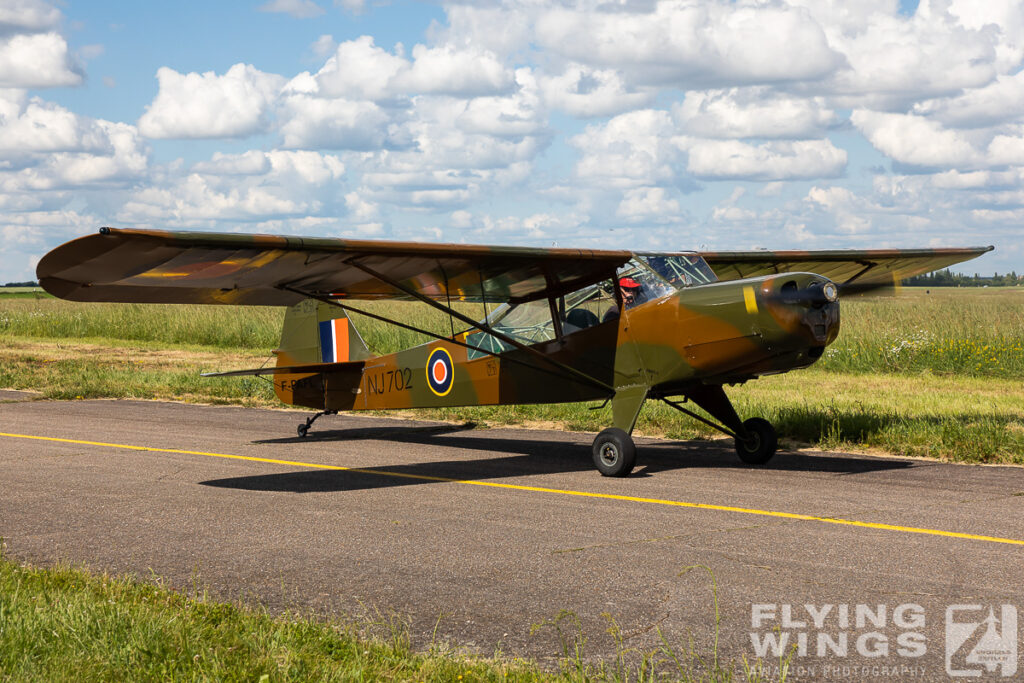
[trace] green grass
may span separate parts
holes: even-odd
[[[839,372],[880,372],[914,374],[924,372],[965,376],[1024,379],[1024,288],[992,288],[938,289],[903,288],[896,296],[848,300],[842,303],[841,333],[838,340],[829,347],[819,365],[824,369]]]
[[[1024,463],[1024,292],[1019,288],[926,290],[905,288],[897,296],[843,301],[841,336],[814,368],[751,382],[729,391],[741,416],[762,416],[774,422],[789,443],[832,449],[871,449],[969,462]],[[255,378],[202,379],[198,372],[261,366],[277,342],[284,311],[277,308],[103,304],[77,304],[54,299],[0,301],[0,387],[40,390],[47,398],[153,398],[279,406],[266,380]],[[417,417],[475,421],[487,425],[538,424],[596,432],[609,424],[609,409],[593,411],[588,404],[546,406],[501,406],[412,412]],[[659,404],[647,404],[637,425],[639,433],[683,439],[715,437],[716,432]],[[416,303],[368,303],[358,305],[440,333],[451,332],[447,317]],[[356,318],[370,349],[383,353],[425,342],[426,337],[374,321]],[[477,315],[480,307],[465,307],[466,314]]]
[[[266,355],[278,345],[285,309],[274,307],[259,307],[145,304],[75,303],[48,297],[37,298],[28,295],[21,298],[0,298],[0,339],[26,337],[68,340],[89,338],[235,349],[257,350]],[[380,314],[392,315],[405,322],[439,334],[451,334],[448,317],[423,305],[405,302],[359,302],[358,307]],[[360,316],[355,316],[360,332],[370,348],[379,353],[386,353],[429,341],[429,337]],[[482,308],[478,306],[457,306],[468,315],[482,318]],[[455,329],[460,332],[466,326],[457,323]]]
[[[529,681],[543,677],[537,669],[522,663],[413,653],[405,632],[398,625],[388,639],[364,637],[352,626],[291,614],[273,616],[259,609],[210,601],[202,595],[190,598],[158,586],[61,567],[46,569],[19,566],[7,560],[0,562],[0,679],[49,681],[150,680],[284,681],[301,680],[434,680]]]
[[[42,288],[36,287],[2,287],[0,290],[0,300],[9,299],[53,299],[52,295],[45,292]]]
[[[81,304],[50,298],[38,299],[0,299],[0,338],[34,337],[65,340],[91,338],[105,338],[125,341],[156,342],[173,345],[195,345],[232,349],[238,348],[257,349],[267,353],[277,345],[284,312],[280,308],[117,304]]]
[[[665,640],[647,653],[626,649],[613,619],[609,618],[609,633],[618,647],[617,657],[607,662],[586,662],[583,636],[572,613],[561,613],[536,629],[554,629],[563,637],[560,671],[543,671],[535,663],[503,657],[463,657],[434,646],[421,653],[413,649],[407,628],[400,617],[387,614],[376,621],[356,624],[295,613],[272,614],[258,607],[213,601],[198,587],[186,595],[155,584],[65,567],[41,568],[17,564],[0,556],[0,680],[27,681],[196,680],[231,681],[512,681],[702,681],[765,680],[756,664],[719,662],[716,655],[701,659],[689,648],[677,648]]]

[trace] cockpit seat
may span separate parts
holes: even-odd
[[[599,320],[596,314],[589,310],[581,308],[575,308],[568,313],[565,321],[567,325],[570,325],[578,329],[584,329],[599,324]]]

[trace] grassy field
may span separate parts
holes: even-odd
[[[820,365],[824,369],[839,372],[931,373],[964,376],[1024,379],[1024,287],[1004,288],[925,289],[905,287],[893,296],[845,300],[842,305],[842,329],[839,340],[828,349]]]
[[[927,456],[970,462],[1024,463],[1024,288],[926,290],[908,287],[895,296],[844,301],[841,336],[814,368],[751,382],[730,390],[741,416],[760,415],[774,422],[788,443],[832,449],[876,449],[899,454]],[[269,406],[279,405],[266,380],[257,378],[202,379],[198,372],[261,366],[277,342],[284,311],[274,308],[78,304],[52,299],[0,298],[0,387],[34,389],[51,398],[153,398]],[[588,405],[472,407],[411,413],[417,416],[474,421],[486,425],[516,424],[558,426],[581,431],[598,431],[609,424],[609,409],[590,410]],[[684,439],[715,437],[716,432],[659,404],[649,404],[640,416],[638,433]],[[371,350],[386,352],[427,341],[420,335],[366,319],[357,322]],[[448,318],[415,303],[365,304],[436,332],[450,331]]]
[[[22,298],[33,299],[52,298],[51,295],[47,294],[41,287],[0,287],[0,299]]]
[[[537,629],[555,628],[563,635],[561,660],[557,671],[542,670],[536,663],[502,657],[468,657],[435,646],[422,653],[412,649],[407,629],[399,615],[386,615],[359,625],[294,613],[273,615],[257,607],[211,601],[199,587],[184,594],[153,584],[65,567],[41,568],[14,563],[0,555],[0,680],[29,681],[191,680],[272,682],[279,681],[548,681],[561,683],[655,681],[749,681],[784,680],[786,675],[767,677],[761,662],[719,662],[713,653],[701,659],[689,646],[667,642],[645,653],[624,647],[611,620],[608,632],[618,645],[618,656],[607,662],[586,662],[582,637],[571,614],[556,615]],[[789,661],[772,662],[772,669],[786,670]]]

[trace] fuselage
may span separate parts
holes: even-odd
[[[354,363],[339,364],[336,371],[310,375],[279,375],[274,382],[280,398],[289,403],[327,410],[371,410],[449,406],[571,402],[604,399],[628,387],[645,386],[654,394],[671,395],[699,383],[717,384],[740,382],[762,375],[779,373],[813,364],[839,332],[839,304],[814,295],[829,280],[810,273],[784,273],[778,275],[681,287],[623,310],[617,316],[601,320],[593,313],[590,326],[578,328],[563,320],[530,346],[530,350],[502,348],[499,341],[478,330],[468,330],[451,340],[442,340]],[[580,382],[580,374],[594,380]]]

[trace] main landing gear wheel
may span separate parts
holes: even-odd
[[[771,423],[762,418],[751,418],[743,422],[743,426],[748,435],[748,439],[744,440],[738,436],[735,440],[735,449],[742,462],[752,465],[758,465],[766,463],[774,456],[777,446],[777,434]]]
[[[624,477],[628,476],[635,466],[636,458],[636,450],[634,442],[628,434],[623,430],[614,427],[603,430],[594,440],[592,449],[594,464],[603,476]]]

